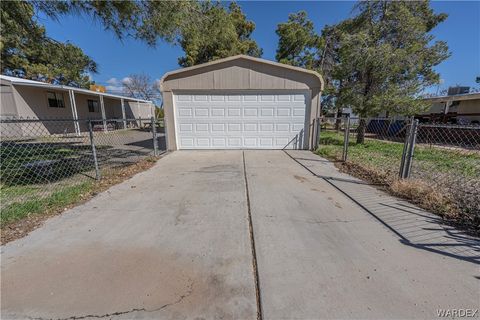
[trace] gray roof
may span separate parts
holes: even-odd
[[[463,94],[453,95],[444,96],[428,97],[422,98],[422,100],[435,103],[436,102],[458,101],[471,100],[480,100],[480,93],[467,93]]]

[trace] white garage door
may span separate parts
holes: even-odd
[[[310,98],[308,93],[256,94],[243,94],[210,95],[196,94],[178,94],[174,96],[175,120],[177,145],[179,149],[262,149],[303,148],[305,127],[306,103]]]

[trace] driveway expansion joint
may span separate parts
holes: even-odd
[[[244,177],[247,208],[248,221],[249,229],[249,233],[251,246],[252,256],[252,263],[253,271],[255,286],[256,299],[257,311],[257,320],[262,320],[263,316],[261,298],[260,284],[258,268],[254,235],[253,223],[252,218],[250,201],[247,175],[246,168],[245,152],[242,150],[243,168]]]

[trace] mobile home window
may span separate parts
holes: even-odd
[[[99,108],[98,110],[98,101],[94,100],[87,100],[88,108],[89,112],[98,112]]]
[[[63,94],[61,93],[51,92],[47,92],[47,96],[49,107],[56,108],[65,108],[64,100],[63,98]]]

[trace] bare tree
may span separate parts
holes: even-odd
[[[148,75],[144,74],[133,74],[123,79],[122,84],[124,93],[129,96],[134,98],[154,101],[159,99],[160,91],[157,81],[153,81]]]

